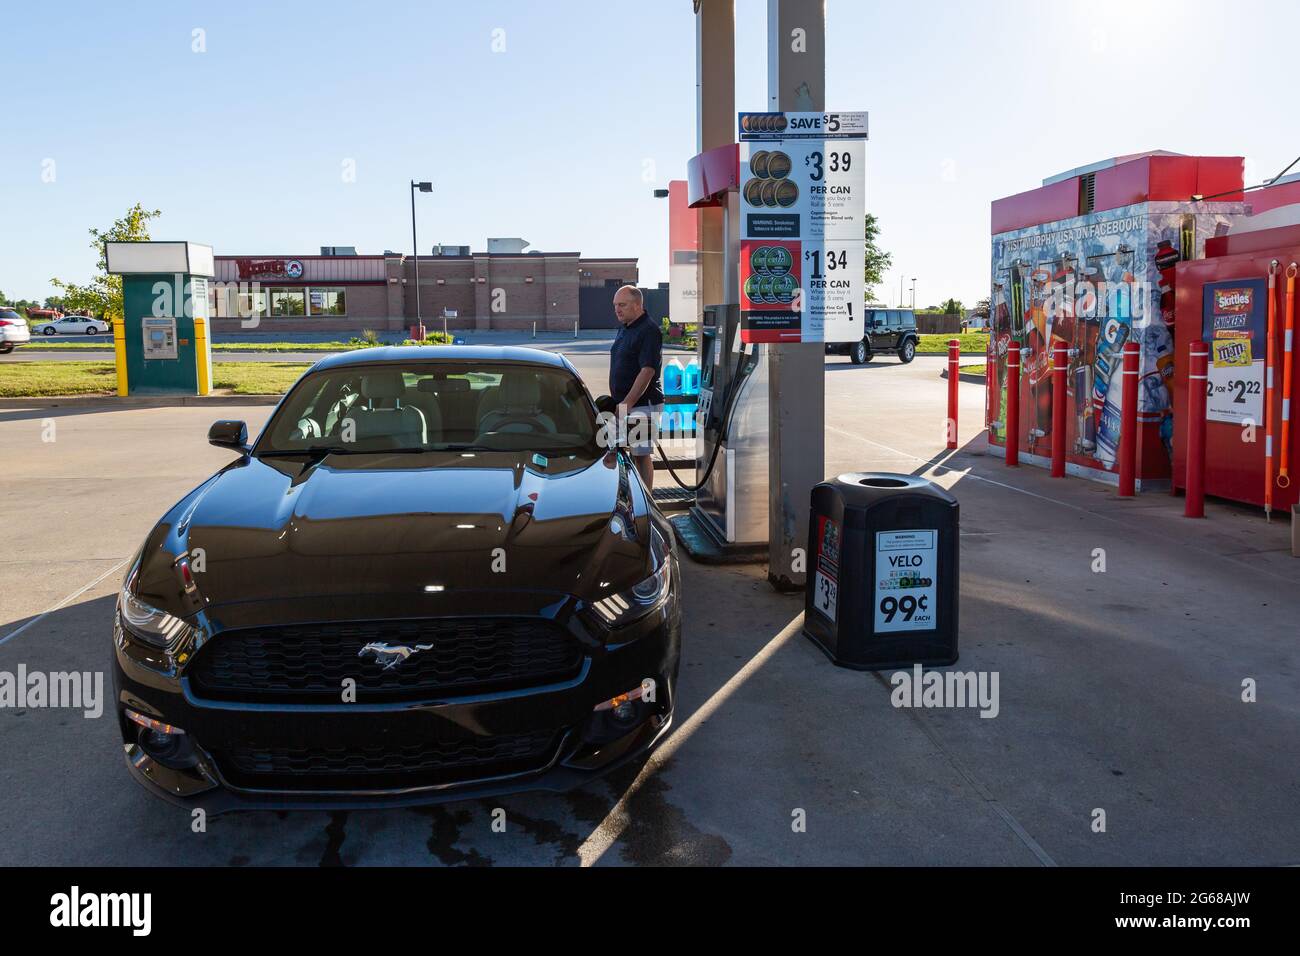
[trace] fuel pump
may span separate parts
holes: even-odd
[[[744,346],[740,339],[740,308],[735,304],[705,307],[699,337],[700,384],[696,436],[696,481],[688,486],[669,468],[679,486],[696,491],[696,502],[688,515],[674,517],[674,522],[688,521],[717,548],[765,545],[767,537],[767,434],[767,366],[762,345]]]

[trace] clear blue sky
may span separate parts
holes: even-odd
[[[164,210],[153,237],[208,242],[222,254],[313,254],[321,244],[355,245],[361,252],[410,249],[408,180],[430,177],[437,191],[418,197],[422,249],[438,241],[482,247],[487,236],[523,236],[537,249],[640,257],[643,283],[666,280],[667,207],[650,189],[680,177],[694,150],[694,22],[690,0],[508,2],[262,3],[8,3],[2,15],[6,69],[0,92],[0,289],[13,298],[46,296],[51,275],[84,282],[94,266],[86,229],[107,225],[136,201]],[[1039,184],[1042,177],[1102,158],[1151,148],[1248,157],[1251,182],[1273,175],[1300,152],[1296,120],[1293,5],[1281,2],[1094,0],[1070,2],[874,2],[827,0],[828,108],[871,111],[867,208],[877,214],[896,267],[876,295],[897,298],[899,277],[917,279],[919,306],[953,295],[970,304],[987,293],[989,202]],[[737,0],[738,109],[762,107],[766,94],[765,0]],[[205,30],[206,53],[192,53],[194,29]],[[497,29],[504,30],[505,52],[491,49]],[[342,179],[347,160],[355,162],[355,183]],[[52,159],[54,182],[41,181]]]

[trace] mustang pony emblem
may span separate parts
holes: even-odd
[[[372,642],[364,646],[358,653],[358,657],[365,657],[369,654],[373,654],[376,661],[381,664],[384,670],[389,670],[394,668],[416,653],[433,649],[434,644],[404,645],[396,645],[379,642]]]

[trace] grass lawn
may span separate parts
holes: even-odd
[[[982,377],[986,376],[986,365],[981,364],[979,365],[964,365],[960,366],[960,374],[967,375],[977,375]]]
[[[917,354],[929,355],[934,354],[947,355],[949,339],[956,338],[960,341],[961,355],[985,354],[987,347],[989,336],[987,332],[967,332],[955,335],[941,334],[920,334]]]
[[[215,389],[228,389],[237,394],[283,394],[311,365],[301,363],[250,362],[213,362],[213,385]]]
[[[116,392],[115,364],[111,362],[49,361],[31,362],[7,362],[0,366],[0,397],[27,397],[58,396]]]
[[[115,366],[112,362],[41,361],[37,362],[8,362],[0,366],[0,397],[39,397],[96,394],[113,394],[116,390]],[[249,362],[218,362],[213,365],[214,388],[240,394],[282,394],[310,366],[299,363]]]

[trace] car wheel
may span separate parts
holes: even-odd
[[[14,343],[9,342],[0,343],[0,354],[8,354],[14,350]]]
[[[914,340],[908,339],[904,344],[899,353],[900,362],[904,364],[910,363],[915,356],[916,344]]]
[[[42,333],[47,336],[51,336],[55,334],[55,331],[53,327],[46,327],[42,329]]]
[[[858,365],[866,364],[871,359],[871,353],[864,341],[859,340],[852,347],[850,355],[852,363]]]
[[[91,335],[95,335],[100,333],[94,326],[89,326],[87,330],[86,334]]]

